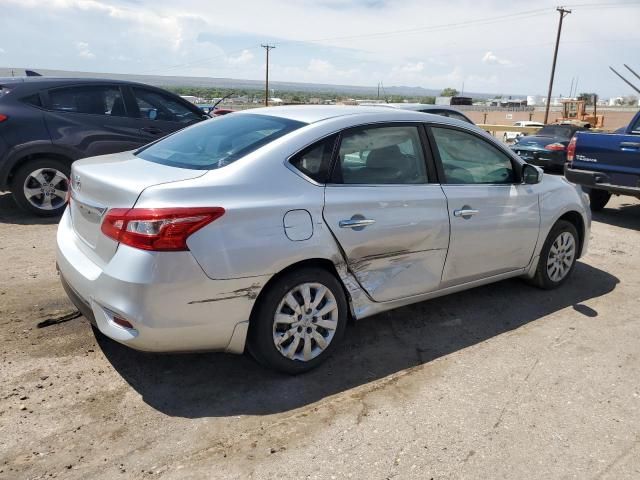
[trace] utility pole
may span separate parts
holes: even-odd
[[[275,46],[262,44],[261,47],[266,49],[266,72],[265,95],[265,106],[269,106],[269,54],[270,50],[276,48]]]
[[[546,105],[545,112],[544,121],[545,125],[548,121],[549,112],[553,85],[556,65],[558,51],[559,47],[559,43],[561,35],[563,20],[565,16],[571,13],[571,10],[566,9],[560,6],[556,9],[560,15],[555,47],[553,60],[550,80]]]

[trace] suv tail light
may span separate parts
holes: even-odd
[[[139,249],[155,251],[184,251],[188,250],[186,242],[188,237],[206,225],[221,217],[225,212],[224,208],[218,207],[212,207],[194,208],[189,207],[185,208],[136,208],[128,209],[116,208],[108,211],[101,226],[101,231],[107,236],[121,243]]]
[[[8,116],[3,114],[0,114],[0,123],[1,123],[7,120],[8,118]]]
[[[545,146],[546,151],[547,150],[554,151],[563,151],[567,148],[561,143],[553,143]]]
[[[569,163],[573,162],[575,157],[576,147],[577,137],[573,136],[567,148],[567,160]]]

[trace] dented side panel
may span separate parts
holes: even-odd
[[[445,196],[439,185],[383,185],[379,186],[336,185],[325,187],[325,199],[324,218],[329,228],[339,243],[346,257],[348,269],[368,294],[377,302],[392,300],[428,292],[439,287],[449,240],[449,221]],[[348,228],[340,226],[340,222],[354,218],[369,219],[375,222],[363,228]]]

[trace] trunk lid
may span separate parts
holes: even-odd
[[[74,231],[82,241],[80,245],[85,254],[100,266],[106,264],[116,252],[118,243],[102,234],[101,227],[103,216],[109,208],[130,208],[134,206],[141,193],[147,188],[151,186],[196,178],[206,174],[208,170],[183,169],[151,162],[138,158],[131,151],[91,158],[78,161],[73,164],[71,174],[72,199],[69,208]]]

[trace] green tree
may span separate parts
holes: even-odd
[[[441,96],[448,97],[452,97],[458,95],[459,92],[454,88],[448,87],[441,91],[440,97]]]
[[[598,96],[598,95],[594,93],[580,93],[577,97],[578,100],[585,100],[587,105],[593,105],[594,98],[597,102]]]

